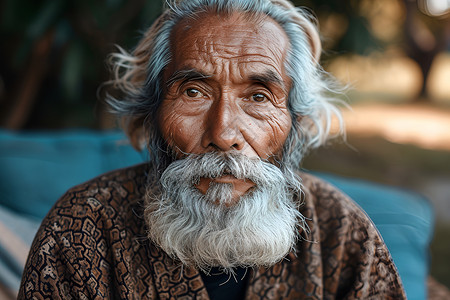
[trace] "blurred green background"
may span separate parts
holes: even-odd
[[[354,109],[344,111],[348,132],[347,142],[337,141],[308,156],[304,163],[303,168],[362,178],[411,189],[427,196],[435,207],[437,222],[432,248],[432,275],[450,288],[450,38],[449,1],[443,0],[305,0],[293,2],[312,11],[319,21],[324,48],[322,63],[326,70],[352,88],[345,99]],[[139,40],[141,31],[145,30],[162,10],[163,1],[125,0],[79,1],[48,0],[0,0],[0,126],[12,130],[26,130],[80,128],[107,129],[116,127],[116,122],[106,111],[104,103],[98,99],[97,91],[100,84],[110,78],[106,62],[107,55],[116,50],[116,44],[130,50]]]

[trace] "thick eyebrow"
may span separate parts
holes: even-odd
[[[198,80],[205,79],[211,77],[211,75],[206,74],[195,69],[182,69],[176,71],[170,76],[166,82],[166,86],[169,87],[176,83],[177,82],[183,80],[183,81]]]
[[[271,70],[264,71],[266,72],[255,74],[251,74],[249,77],[250,80],[264,84],[264,85],[269,84],[275,84],[281,86],[284,91],[286,89],[285,84],[281,77],[273,71]]]

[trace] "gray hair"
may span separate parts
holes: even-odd
[[[157,123],[157,110],[163,99],[163,71],[171,61],[170,38],[174,26],[184,19],[197,17],[200,13],[209,12],[224,14],[239,12],[269,16],[283,28],[289,38],[290,44],[285,67],[292,84],[288,99],[288,106],[292,120],[292,128],[283,148],[283,162],[294,167],[298,167],[303,156],[310,149],[318,147],[325,143],[330,135],[333,116],[337,117],[340,129],[339,133],[343,133],[343,121],[339,110],[335,105],[336,99],[331,95],[335,94],[329,80],[325,79],[326,74],[318,64],[321,48],[318,32],[312,21],[304,11],[294,7],[288,0],[174,0],[167,3],[169,7],[163,13],[144,34],[136,49],[130,54],[119,47],[119,52],[111,55],[114,79],[106,83],[122,93],[122,99],[107,95],[107,99],[112,111],[122,117],[124,127],[134,147],[140,149],[146,144],[149,148],[150,161],[158,166],[164,164],[161,157],[161,150],[167,150],[167,146],[159,133]]]

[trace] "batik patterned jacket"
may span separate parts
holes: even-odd
[[[142,216],[147,166],[141,165],[106,174],[69,190],[55,205],[44,220],[34,240],[23,276],[19,299],[208,299],[208,293],[197,269],[182,266],[146,238],[146,226]],[[246,299],[405,299],[403,288],[389,253],[373,224],[357,205],[333,187],[310,175],[302,174],[305,194],[297,200],[302,201],[301,212],[308,220],[309,234],[301,233],[306,239],[299,240],[295,254],[291,253],[282,261],[270,268],[252,270],[247,284]]]

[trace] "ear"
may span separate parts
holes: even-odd
[[[146,147],[147,141],[145,133],[144,123],[142,119],[143,118],[131,119],[127,118],[123,118],[122,121],[122,126],[124,129],[128,137],[130,142],[134,149],[140,152],[141,151]]]

